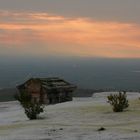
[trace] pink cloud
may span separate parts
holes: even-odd
[[[131,23],[125,23],[109,21],[108,22],[104,21],[96,21],[92,19],[84,18],[68,18],[56,15],[45,13],[20,13],[4,11],[1,11],[0,14],[1,19],[0,24],[0,30],[5,32],[0,34],[0,43],[21,45],[23,46],[29,43],[36,42],[50,45],[49,48],[50,53],[55,52],[59,54],[67,54],[81,56],[88,56],[92,57],[96,56],[103,57],[125,57],[140,58],[140,25]]]

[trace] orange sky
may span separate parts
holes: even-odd
[[[138,24],[130,23],[126,23],[114,21],[98,21],[91,18],[84,18],[80,17],[74,18],[65,17],[60,15],[55,15],[47,13],[24,12],[18,13],[14,12],[2,11],[0,13],[0,47],[6,46],[11,47],[14,52],[18,53],[22,52],[30,54],[30,53],[41,56],[46,56],[47,54],[51,55],[77,56],[92,57],[127,58],[140,58],[140,27]]]

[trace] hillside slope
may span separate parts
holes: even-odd
[[[113,113],[110,105],[106,103],[106,96],[111,93],[103,93],[101,94],[99,93],[94,95],[92,98],[75,98],[74,101],[53,105],[46,106],[45,113],[41,114],[41,119],[39,120],[29,121],[26,117],[23,110],[17,101],[12,102],[8,102],[0,103],[0,140],[117,140],[121,139],[134,140],[140,140],[140,106],[139,93],[128,93],[128,97],[130,101],[130,107],[125,112],[119,113]],[[98,131],[96,130],[103,127],[107,129],[104,131]]]

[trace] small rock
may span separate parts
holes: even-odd
[[[55,132],[57,130],[53,129],[51,131]]]
[[[102,131],[106,130],[106,128],[102,127],[98,129],[98,131]]]
[[[134,130],[134,132],[138,132],[138,130]]]

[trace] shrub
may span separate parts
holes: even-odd
[[[35,102],[32,101],[32,99],[31,95],[30,95],[25,92],[21,92],[23,93],[17,94],[15,95],[15,99],[19,101],[21,105],[24,109],[26,115],[30,120],[37,119],[38,115],[42,112],[44,112],[44,107],[41,103]]]
[[[25,109],[25,113],[30,120],[37,119],[37,117],[42,111],[43,113],[43,106],[38,103],[30,103],[27,107],[23,108]]]
[[[108,103],[110,103],[113,107],[113,111],[116,112],[121,112],[129,106],[126,93],[124,90],[123,92],[119,92],[119,94],[113,94],[115,95],[110,94],[107,98],[108,98]]]

